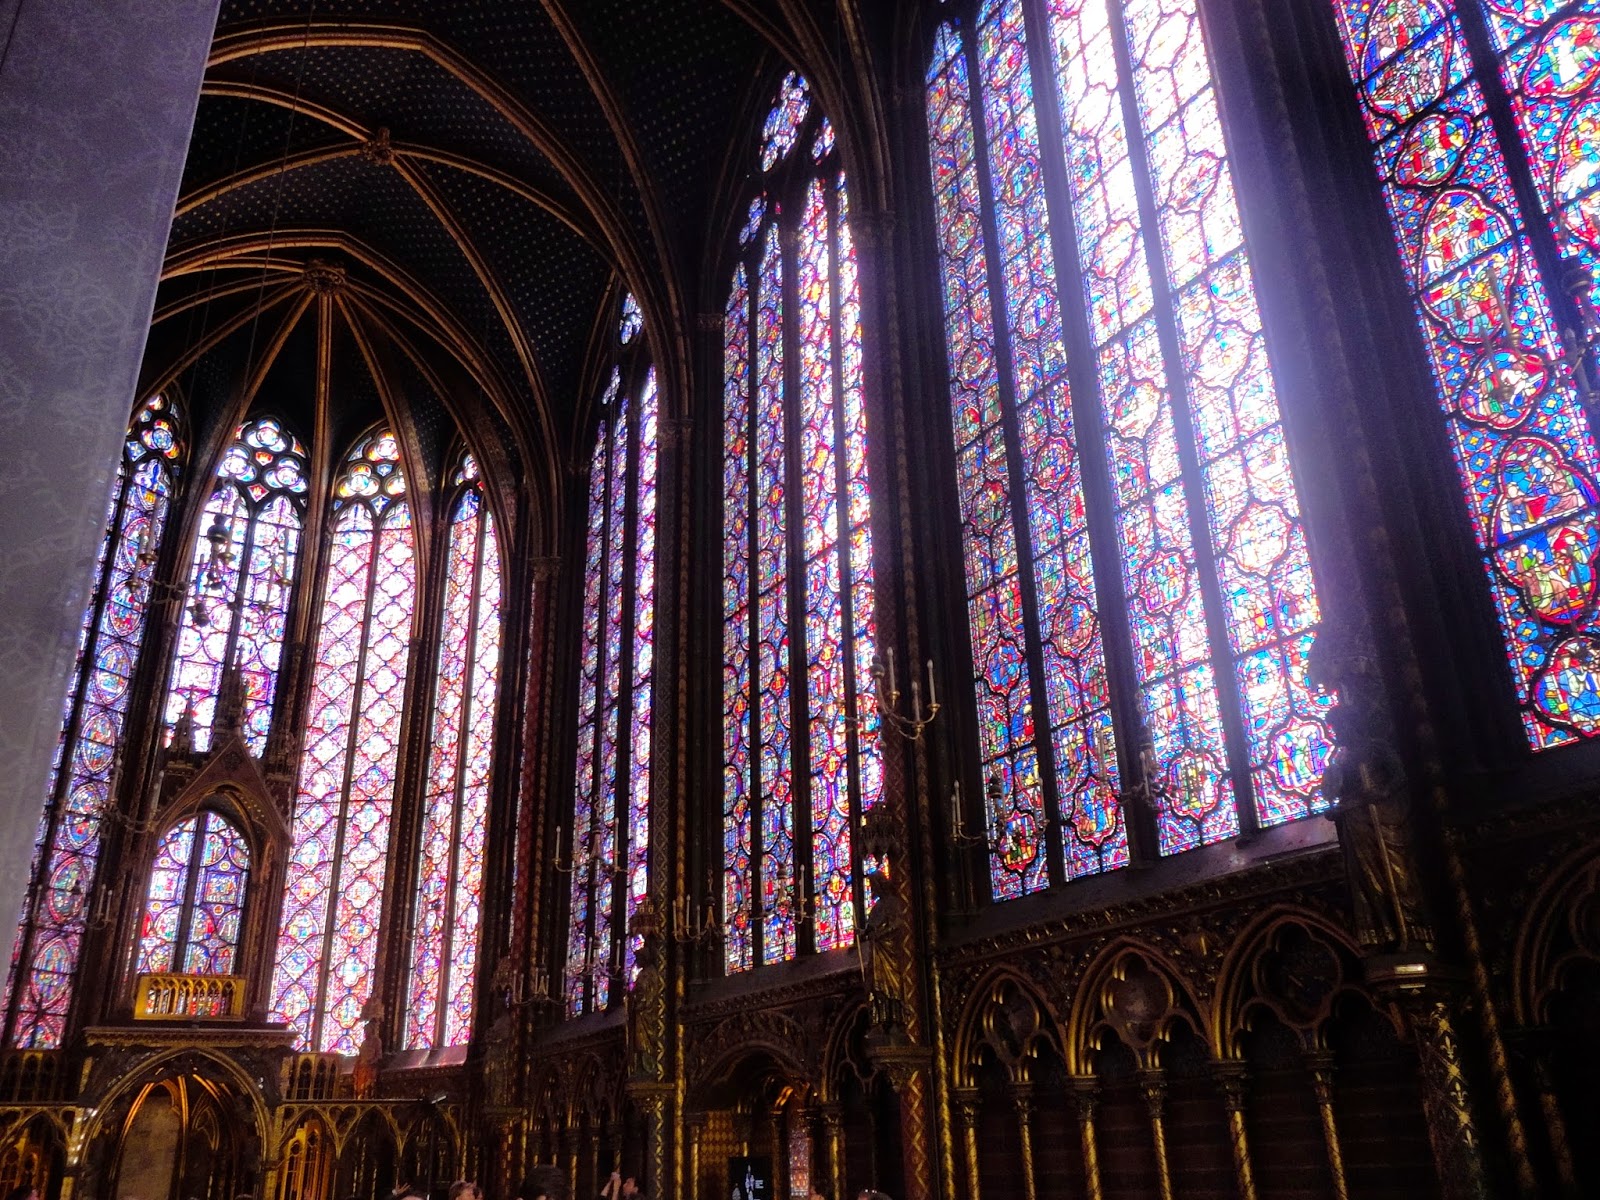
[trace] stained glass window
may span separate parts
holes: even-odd
[[[501,573],[494,519],[480,487],[476,462],[468,455],[455,478],[460,491],[449,522],[443,612],[425,790],[406,1020],[407,1048],[466,1045],[471,1033],[490,778],[492,763],[501,631]]]
[[[6,1018],[6,1043],[21,1048],[56,1048],[62,1045],[101,842],[101,825],[119,778],[123,725],[147,620],[152,578],[183,448],[180,417],[170,400],[157,395],[140,407],[130,427],[113,489],[91,597],[81,628],[77,664],[68,698],[32,870],[33,886],[13,948]]]
[[[289,1024],[300,1048],[352,1054],[359,1048],[362,1011],[373,988],[416,585],[413,527],[398,439],[382,430],[363,439],[349,455],[336,484],[321,611],[270,1008],[271,1019]]]
[[[725,965],[731,972],[782,961],[803,949],[828,950],[852,943],[859,889],[850,837],[854,820],[880,796],[881,762],[870,672],[876,638],[857,262],[849,225],[849,198],[832,128],[817,112],[805,81],[792,73],[783,83],[762,135],[760,188],[744,227],[724,318],[724,875]]]
[[[299,557],[307,482],[305,450],[278,420],[265,416],[241,426],[221,457],[211,497],[199,519],[165,715],[169,733],[186,712],[192,716],[194,750],[210,749],[224,672],[237,668],[243,706],[242,727],[248,749],[259,758],[266,746],[292,586]]]
[[[1320,774],[1329,748],[1325,701],[1309,687],[1305,660],[1320,614],[1196,0],[985,0],[973,21],[942,26],[928,74],[928,110],[982,768],[994,898],[1005,899],[1130,862],[1123,770],[1135,765],[1158,797],[1157,850],[1165,855],[1318,811]],[[1048,68],[1053,104],[1036,103],[1034,69]],[[1090,361],[1069,385],[1069,351]]]
[[[564,988],[568,1010],[575,1014],[604,1008],[613,999],[615,987],[632,976],[637,939],[627,936],[629,919],[648,890],[657,486],[658,393],[654,368],[633,352],[614,369],[601,403],[602,418],[589,473],[575,789],[572,825],[567,836],[570,901]],[[618,333],[621,346],[634,344],[642,323],[629,296]]]
[[[250,868],[250,852],[244,836],[236,826],[216,812],[207,811],[176,824],[161,841],[151,871],[139,936],[136,969],[139,973],[179,973],[195,975],[234,975]]]
[[[1383,0],[1333,0],[1431,364],[1463,491],[1498,612],[1527,738],[1537,750],[1600,734],[1600,628],[1593,563],[1600,550],[1600,454],[1566,366],[1559,366],[1562,324],[1579,324],[1578,305],[1594,312],[1600,204],[1600,12],[1591,0]],[[1497,75],[1510,104],[1489,100],[1482,83]],[[1530,212],[1519,195],[1518,181],[1528,184],[1539,210]]]

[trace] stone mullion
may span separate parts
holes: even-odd
[[[567,832],[563,848],[568,868],[555,871],[556,854],[542,855],[537,864],[541,877],[539,894],[549,902],[543,918],[533,924],[535,966],[547,969],[550,1004],[530,1006],[529,1018],[539,1020],[545,1007],[553,1019],[565,1013],[568,939],[574,879],[579,879],[580,846],[587,845],[587,830],[578,829],[576,806],[576,768],[585,590],[588,555],[588,526],[591,467],[587,461],[570,469],[560,542],[567,556],[563,560],[577,569],[559,573],[560,585],[552,583],[546,641],[547,704],[542,721],[546,767],[542,790],[544,799],[541,832],[550,831],[552,844],[557,843],[565,819]],[[599,737],[599,693],[597,689],[596,728],[589,737]]]
[[[648,892],[660,914],[672,914],[680,897],[686,915],[693,903],[689,862],[689,722],[691,657],[688,651],[691,619],[690,578],[693,511],[693,422],[676,414],[688,405],[678,403],[662,382],[658,416],[655,608],[651,713],[656,714],[652,742]],[[679,1018],[689,972],[688,945],[674,942],[675,926],[669,917],[663,942],[665,974],[660,1031],[667,1044],[654,1048],[664,1091],[651,1097],[649,1141],[653,1175],[646,1187],[653,1194],[671,1200],[682,1193],[683,1046]],[[706,543],[721,547],[720,537]]]
[[[916,571],[904,392],[899,364],[899,313],[894,285],[896,228],[890,214],[852,211],[849,222],[857,251],[863,350],[863,395],[868,424],[869,476],[874,497],[893,500],[873,506],[875,618],[879,648],[903,646],[908,680],[919,678],[922,658],[915,593]],[[902,935],[911,953],[899,970],[905,1039],[916,1048],[932,1046],[931,1063],[909,1075],[902,1101],[905,1107],[903,1148],[906,1200],[923,1200],[937,1189],[932,1166],[933,1125],[928,1084],[931,1071],[942,1071],[942,1028],[927,1008],[929,979],[922,968],[933,961],[938,908],[935,882],[925,865],[934,862],[931,828],[927,820],[929,784],[925,737],[906,743],[885,719],[880,724],[883,791],[879,803],[889,820],[878,827],[896,844],[904,867],[891,877],[907,927]],[[883,537],[889,517],[894,520],[892,539]]]
[[[530,1033],[528,1022],[540,1016],[541,996],[552,996],[559,977],[552,969],[548,923],[560,909],[554,890],[560,877],[552,868],[552,830],[559,829],[559,808],[553,801],[555,773],[552,759],[556,742],[557,717],[554,709],[557,681],[563,677],[557,648],[563,578],[560,557],[540,557],[532,561],[533,598],[527,615],[527,698],[520,725],[527,751],[521,775],[526,801],[520,836],[526,851],[521,861],[526,864],[526,877],[522,880],[521,921],[516,947],[529,996],[537,1002],[520,1010],[519,1036],[526,1040]],[[531,1059],[525,1054],[520,1067],[524,1098]]]

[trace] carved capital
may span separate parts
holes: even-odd
[[[535,581],[539,583],[547,583],[556,577],[560,569],[561,560],[559,556],[534,557],[531,561]]]
[[[1034,1097],[1032,1085],[1027,1084],[1014,1084],[1011,1090],[1011,1100],[1020,1123],[1026,1124],[1031,1121],[1034,1111]]]
[[[1138,1083],[1140,1092],[1152,1120],[1162,1120],[1167,1092],[1167,1084],[1163,1072],[1159,1070],[1143,1070],[1138,1073]]]
[[[1248,1074],[1245,1063],[1226,1061],[1213,1064],[1213,1076],[1223,1097],[1225,1107],[1230,1113],[1243,1112],[1245,1106],[1248,1081]]]
[[[659,427],[659,438],[662,448],[675,450],[688,444],[692,438],[694,423],[692,418],[683,416],[673,416],[661,420]]]
[[[857,245],[867,254],[874,254],[882,250],[894,234],[897,221],[896,215],[889,211],[853,211],[850,216],[850,228]]]
[[[1071,1097],[1078,1110],[1080,1121],[1092,1122],[1098,1114],[1100,1099],[1100,1082],[1096,1076],[1073,1076],[1069,1082]]]
[[[978,1120],[980,1101],[977,1092],[964,1090],[955,1093],[951,1098],[959,1122],[964,1130],[974,1129]]]
[[[721,312],[701,312],[696,315],[696,325],[699,332],[706,335],[720,334],[724,332],[725,322],[725,314]]]
[[[918,1085],[919,1076],[931,1067],[932,1055],[928,1048],[916,1045],[869,1045],[868,1052],[871,1061],[886,1072],[893,1090],[899,1095],[904,1096],[908,1090]]]

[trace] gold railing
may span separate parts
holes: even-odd
[[[246,979],[236,976],[168,974],[145,974],[138,977],[134,1009],[137,1020],[241,1021],[245,1016]]]

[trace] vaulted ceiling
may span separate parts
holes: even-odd
[[[532,478],[540,508],[557,508],[567,465],[575,460],[602,347],[622,290],[635,290],[653,330],[693,330],[699,274],[718,198],[744,168],[733,148],[750,140],[781,69],[806,44],[837,44],[856,4],[780,0],[224,0],[199,108],[146,360],[141,393],[177,385],[212,442],[254,402],[273,404],[306,436],[341,441],[383,414],[414,426],[411,442],[435,478],[455,427],[510,478]]]

